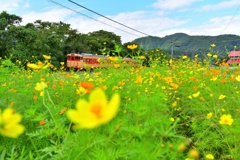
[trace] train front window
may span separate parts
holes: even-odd
[[[75,60],[80,61],[80,58],[82,57],[77,57],[76,55]]]

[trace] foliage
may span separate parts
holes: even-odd
[[[52,62],[55,66],[55,67],[59,68],[59,62],[64,62],[66,58],[66,54],[71,53],[87,53],[100,54],[98,49],[104,46],[109,52],[111,56],[116,53],[120,54],[121,51],[115,46],[121,47],[121,38],[113,33],[101,30],[87,34],[78,33],[78,31],[70,28],[70,24],[68,24],[61,22],[52,22],[37,20],[33,23],[29,23],[24,26],[20,26],[21,18],[15,15],[12,15],[5,12],[0,13],[0,57],[11,57],[11,62],[21,62],[21,64],[18,63],[19,67],[26,67],[27,62],[35,62],[36,59],[43,60],[43,54],[47,54],[52,56]]]

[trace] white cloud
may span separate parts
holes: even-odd
[[[32,23],[33,22],[37,20],[47,21],[54,22],[64,21],[64,20],[70,15],[74,13],[70,11],[65,9],[52,9],[46,12],[37,12],[33,11],[29,12],[26,14],[21,15],[21,16],[23,19],[22,24]]]
[[[156,8],[171,10],[177,9],[189,6],[195,2],[200,1],[202,0],[158,0],[157,2],[153,4],[153,7]]]
[[[240,35],[240,31],[237,26],[239,26],[240,24],[240,16],[238,16],[234,18],[234,22],[230,23],[228,22],[231,22],[232,17],[228,16],[225,17],[216,18],[210,19],[208,24],[196,26],[195,27],[183,28],[175,28],[164,31],[157,34],[156,35],[161,37],[175,33],[185,33],[189,35],[204,35],[215,36],[225,34],[231,34]]]
[[[21,0],[1,0],[0,9],[0,10],[5,11],[11,11],[16,10],[19,6],[19,4],[23,1]]]
[[[24,9],[29,8],[30,8],[30,3],[28,2],[24,4],[23,8],[26,8]]]
[[[112,32],[122,37],[122,41],[123,43],[128,42],[140,37],[147,36],[138,32],[139,31],[145,33],[149,35],[155,36],[156,33],[162,32],[162,31],[170,28],[177,27],[188,22],[188,20],[176,20],[164,17],[159,16],[158,13],[154,14],[155,13],[148,12],[138,11],[140,12],[135,12],[121,13],[115,16],[106,16],[118,22],[126,25],[131,28],[135,29],[136,31],[135,31],[126,27],[120,25],[101,17],[97,19],[98,21],[87,19],[82,18],[81,16],[77,18],[71,19],[65,22],[71,24],[72,28],[76,29],[82,33],[86,33],[101,30]],[[102,22],[106,24],[99,23]],[[104,25],[107,24],[109,25]]]
[[[228,1],[224,1],[217,4],[207,5],[204,6],[197,10],[198,11],[209,11],[218,10],[230,8],[234,8],[236,5],[236,8],[239,4],[240,6],[240,1],[238,0],[230,0]]]

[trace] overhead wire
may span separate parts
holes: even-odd
[[[150,36],[151,35],[142,32],[126,25],[117,21],[116,21],[101,14],[92,10],[77,3],[71,0],[67,0],[70,2],[74,4],[87,10],[100,16],[113,22],[125,27],[134,31],[142,34],[146,36]]]
[[[240,5],[239,5],[234,14],[229,22],[226,26],[221,34],[223,34],[228,27],[231,23],[236,15],[236,14],[238,11],[240,7]]]
[[[129,32],[122,29],[108,24],[104,22],[98,20],[87,15],[73,9],[64,5],[54,1],[55,0],[48,0],[55,4],[67,9],[72,11],[76,13],[86,17],[93,20],[108,26],[121,31],[132,35],[138,37],[142,37],[142,36]]]

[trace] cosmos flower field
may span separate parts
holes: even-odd
[[[212,159],[233,160],[240,159],[240,122],[240,66],[233,67],[223,64],[218,67],[212,67],[184,57],[181,59],[159,64],[152,59],[150,67],[133,67],[125,68],[120,65],[113,67],[76,72],[71,70],[66,72],[63,62],[61,69],[57,71],[51,71],[43,65],[31,64],[27,70],[4,66],[3,60],[1,60],[0,67],[0,159],[67,159],[72,160],[77,159],[122,160],[126,159],[135,160],[149,159],[174,160]]]

